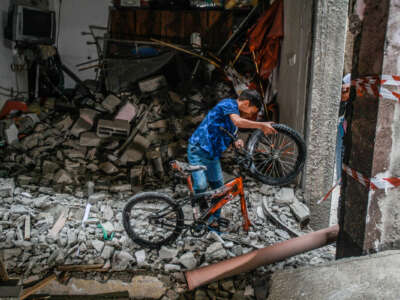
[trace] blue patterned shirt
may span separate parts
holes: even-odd
[[[219,126],[224,128],[234,135],[236,135],[238,130],[231,120],[229,114],[235,114],[239,115],[239,108],[236,100],[228,98],[219,102],[215,107],[211,109],[193,134],[189,140],[189,143],[193,145],[197,145],[206,152],[209,153],[211,158],[219,158],[232,142],[232,139],[225,133],[220,130]]]

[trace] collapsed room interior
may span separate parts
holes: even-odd
[[[356,296],[377,295],[394,300],[399,291],[394,282],[399,259],[398,247],[399,243],[397,206],[399,180],[398,129],[397,14],[396,1],[332,0],[213,1],[81,0],[5,0],[0,3],[0,183],[0,299],[151,299],[350,299]],[[197,223],[196,205],[192,200],[191,168],[186,164],[188,140],[210,110],[224,98],[236,99],[244,89],[256,89],[262,98],[262,107],[253,121],[275,122],[277,133],[269,137],[248,129],[238,131],[245,143],[245,151],[239,153],[230,148],[221,157],[224,180],[238,186],[222,192],[223,207],[217,231],[207,223]],[[156,192],[177,214],[172,234],[167,237],[170,225],[147,220],[155,232],[133,231],[134,226],[144,226],[146,208],[134,208],[142,192]],[[348,275],[369,282],[369,289],[360,283],[356,288],[344,279]],[[375,277],[365,278],[372,267],[377,270]],[[270,162],[289,155],[277,165]],[[160,209],[152,199],[148,207]]]

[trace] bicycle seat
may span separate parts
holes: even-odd
[[[207,167],[203,165],[198,165],[194,166],[184,162],[180,162],[175,160],[170,163],[172,169],[179,171],[181,173],[189,174],[194,172],[197,171],[203,170],[207,170]]]

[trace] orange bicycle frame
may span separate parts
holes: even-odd
[[[224,185],[225,190],[219,194],[214,195],[213,198],[215,198],[221,195],[225,195],[222,199],[212,206],[207,215],[207,218],[213,214],[219,209],[221,208],[235,197],[239,195],[241,204],[241,210],[243,218],[243,227],[245,231],[249,231],[249,227],[252,225],[248,217],[246,202],[245,198],[243,185],[243,181],[242,177],[237,177]],[[193,190],[192,186],[192,182],[190,176],[187,178],[189,189]]]

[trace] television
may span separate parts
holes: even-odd
[[[21,42],[31,44],[47,44],[49,45],[54,44],[55,40],[56,26],[56,21],[55,12],[21,5],[15,5],[11,14],[12,21],[8,23],[12,26],[11,35],[12,33],[11,39],[16,42]]]

